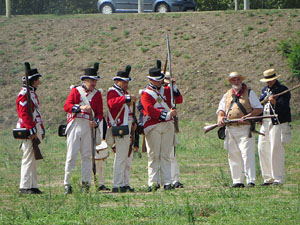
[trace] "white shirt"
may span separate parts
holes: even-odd
[[[258,108],[263,108],[263,107],[260,102],[257,96],[256,95],[253,90],[250,90],[249,96],[249,100],[250,104],[253,109]],[[223,96],[220,102],[219,103],[218,109],[217,109],[216,113],[218,114],[219,111],[222,111],[226,112],[226,108],[225,103],[226,105],[226,101],[227,91]]]

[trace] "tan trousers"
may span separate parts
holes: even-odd
[[[89,120],[80,118],[75,118],[73,122],[67,132],[67,154],[66,159],[65,170],[64,185],[71,185],[70,179],[71,175],[71,171],[75,168],[78,154],[80,151],[81,157],[81,168],[82,182],[86,182],[91,183],[91,178],[92,162],[91,158],[92,152],[91,146],[92,142],[91,135],[91,130]]]
[[[102,160],[95,160],[96,166],[96,172],[98,175],[98,184],[99,186],[104,185],[104,176],[103,172],[104,170],[104,166],[105,162]]]
[[[250,128],[250,125],[244,125],[240,126],[232,126],[226,127],[226,137],[224,141],[224,146],[228,151],[228,158],[233,184],[238,183],[244,183],[244,177],[246,176],[247,183],[255,183],[255,176],[256,178],[255,169],[255,139],[253,134],[251,138],[248,137]]]
[[[270,183],[275,182],[284,183],[284,164],[285,150],[283,145],[281,141],[281,132],[282,126],[288,126],[287,122],[282,124],[277,125],[273,125],[271,120],[263,120],[263,122],[260,131],[266,135],[264,136],[259,135],[258,144],[258,149],[260,164],[261,169],[263,178],[265,183]]]
[[[171,166],[170,155],[171,151],[174,141],[174,124],[172,120],[168,122],[162,122],[160,123],[146,134],[146,139],[148,159],[148,185],[151,186],[159,183],[159,174],[161,175],[161,179],[162,185],[172,184],[171,171]]]
[[[37,180],[37,167],[39,163],[39,161],[35,159],[33,150],[32,145],[32,141],[30,140],[23,140],[23,141],[21,148],[22,152],[23,150],[23,155],[21,165],[20,186],[20,188],[25,189],[37,188],[38,187]],[[40,140],[42,140],[41,132],[41,128],[39,124],[36,125],[37,131],[37,135]]]
[[[130,143],[130,134],[122,137],[114,137],[116,150],[114,161],[113,182],[113,187],[122,187],[126,185],[125,178],[127,175],[128,180],[127,180],[129,184],[130,173],[131,165],[131,163],[127,165],[129,147]],[[131,129],[132,122],[129,122],[129,132]]]
[[[180,173],[178,165],[175,154],[174,153],[174,146],[172,146],[171,155],[170,153],[171,167],[171,171],[172,183],[175,184],[175,183],[180,181],[179,179],[179,175]]]

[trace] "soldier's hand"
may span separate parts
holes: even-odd
[[[90,121],[90,126],[91,128],[95,128],[97,125],[98,124],[94,121]]]
[[[45,137],[45,134],[42,134],[42,139],[46,138]]]
[[[170,117],[173,117],[177,115],[176,109],[170,109]]]
[[[176,82],[175,78],[171,77],[173,78],[171,78],[172,84],[176,84]]]
[[[29,136],[28,139],[31,140],[38,138],[37,137],[37,135],[35,134],[33,134]]]
[[[90,112],[91,110],[91,106],[89,105],[81,105],[80,107],[81,111]]]
[[[134,148],[134,152],[138,152],[139,147],[135,146]]]
[[[218,116],[218,123],[217,121],[218,126],[224,126],[225,124],[224,119],[225,121],[226,116]]]
[[[272,94],[269,98],[269,100],[271,103],[271,104],[275,105],[276,103],[276,101],[277,97],[274,97]]]
[[[137,124],[136,123],[132,123],[132,125],[131,130],[134,131],[137,129]]]
[[[131,102],[135,102],[136,100],[136,96],[132,94],[130,94]]]

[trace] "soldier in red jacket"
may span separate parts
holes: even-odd
[[[35,138],[44,139],[45,135],[45,131],[43,123],[41,117],[39,109],[39,101],[37,96],[36,91],[40,83],[39,79],[42,75],[38,71],[37,69],[31,69],[28,63],[29,68],[27,68],[28,72],[29,85],[30,89],[32,106],[32,110],[33,118],[29,115],[28,104],[26,82],[25,75],[22,79],[24,84],[20,91],[16,100],[17,112],[19,118],[17,124],[17,128],[25,128],[29,131],[30,135],[28,139],[24,139],[21,148],[23,150],[23,154],[21,167],[20,188],[19,193],[24,194],[41,194],[42,192],[38,189],[37,184],[37,168],[38,162],[34,156],[32,144],[32,140]]]
[[[171,104],[171,91],[173,91],[175,103],[179,104],[183,102],[183,98],[178,89],[174,79],[172,80],[173,84],[173,90],[168,86],[163,87],[165,75],[161,71],[161,63],[159,60],[156,68],[149,69],[149,76],[147,76],[150,82],[141,95],[141,101],[144,111],[144,132],[146,139],[148,158],[148,181],[149,191],[151,191],[153,186],[156,191],[159,187],[159,173],[161,176],[161,184],[164,185],[164,189],[168,190],[173,188],[172,184],[171,171],[170,155],[174,140],[174,124],[173,117],[176,116],[176,109],[172,109]]]
[[[129,75],[131,68],[128,64],[125,71],[119,71],[113,79],[115,83],[108,91],[107,95],[108,115],[108,126],[128,126],[129,134],[125,135],[117,136],[113,137],[115,146],[114,172],[112,192],[124,192],[128,191],[133,192],[134,188],[130,187],[129,181],[130,177],[130,172],[133,153],[128,157],[129,148],[130,142],[130,130],[132,129],[136,130],[136,126],[133,122],[132,114],[130,108],[130,106],[136,99],[135,95],[128,93],[129,81],[131,81]]]
[[[64,110],[68,113],[66,133],[67,137],[67,151],[64,182],[65,188],[65,194],[72,194],[72,189],[70,180],[71,172],[75,167],[78,153],[79,151],[81,154],[82,176],[82,191],[88,192],[91,181],[91,169],[92,163],[91,159],[92,155],[92,139],[91,128],[97,128],[103,118],[103,105],[101,92],[96,89],[97,80],[101,79],[97,72],[99,63],[95,63],[93,68],[88,68],[84,70],[85,74],[80,78],[83,82],[81,86],[73,87],[64,105]],[[84,103],[83,96],[85,96],[89,104]],[[92,119],[92,114],[95,117]]]

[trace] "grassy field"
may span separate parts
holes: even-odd
[[[28,196],[19,196],[18,191],[21,153],[18,149],[19,141],[13,139],[10,130],[1,131],[0,157],[0,224],[7,224],[299,224],[300,215],[299,210],[300,204],[299,195],[300,183],[300,173],[299,150],[300,120],[293,122],[293,142],[286,147],[286,184],[279,186],[262,187],[258,185],[254,188],[234,189],[229,188],[231,181],[226,152],[222,147],[223,142],[217,139],[215,130],[204,136],[202,130],[203,122],[187,121],[181,121],[181,131],[177,148],[177,158],[181,171],[181,180],[185,185],[184,189],[168,191],[159,190],[153,193],[146,192],[147,176],[147,154],[136,153],[133,160],[131,181],[131,185],[136,189],[136,193],[97,193],[93,185],[89,194],[80,194],[80,168],[79,163],[72,178],[75,193],[66,197],[63,194],[63,182],[66,147],[65,139],[57,137],[55,133],[49,134],[41,147],[45,158],[40,164],[38,169],[40,189],[44,191],[44,195]],[[106,185],[111,187],[113,167],[113,152],[106,162],[105,173]],[[259,166],[257,162],[257,184],[262,183]]]

